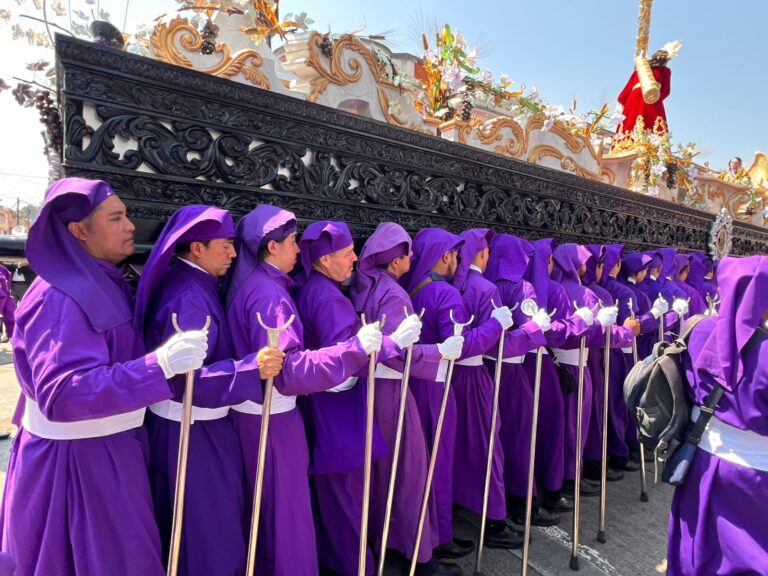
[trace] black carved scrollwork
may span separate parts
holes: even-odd
[[[217,205],[242,215],[260,202],[276,203],[295,212],[301,221],[329,218],[347,220],[355,234],[365,235],[381,221],[393,219],[412,231],[427,226],[438,226],[457,231],[470,227],[489,227],[534,238],[549,236],[586,243],[621,242],[631,250],[667,244],[690,250],[705,249],[712,215],[567,174],[348,114],[293,98],[65,37],[57,42],[66,130],[64,173],[108,179],[125,200],[148,242],[175,207],[193,202]],[[734,253],[768,252],[768,234],[763,228],[734,224]]]

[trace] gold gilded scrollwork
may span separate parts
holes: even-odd
[[[535,147],[530,151],[526,160],[531,163],[537,164],[539,160],[546,158],[554,158],[560,161],[560,166],[562,170],[574,173],[585,178],[596,180],[600,180],[601,175],[588,170],[582,166],[571,157],[564,154],[559,150],[552,146],[544,144]]]
[[[375,55],[352,34],[343,35],[333,43],[332,57],[330,59],[330,67],[326,67],[321,60],[322,54],[320,48],[323,40],[321,34],[314,31],[308,41],[309,53],[307,64],[321,76],[311,81],[311,87],[307,100],[314,103],[330,84],[342,86],[359,81],[362,76],[362,65],[358,59],[350,59],[345,65],[344,58],[345,52],[349,50],[358,54],[368,66],[376,82],[380,83],[383,76],[383,72]]]
[[[527,146],[527,138],[521,126],[511,118],[500,116],[487,121],[480,125],[476,128],[479,141],[484,145],[491,145],[495,142],[502,142],[502,144],[494,147],[493,152],[515,158],[521,158],[525,151]],[[512,132],[512,136],[505,140],[501,132],[507,128]]]
[[[259,69],[263,63],[263,59],[259,53],[251,49],[242,50],[233,55],[227,45],[222,43],[216,45],[215,53],[219,58],[219,62],[214,66],[202,68],[195,68],[189,58],[178,48],[176,41],[186,51],[190,53],[199,52],[202,42],[202,38],[198,30],[188,22],[187,18],[175,18],[167,24],[161,23],[155,26],[151,39],[151,43],[155,57],[159,60],[187,68],[192,68],[216,76],[229,78],[239,73],[255,86],[266,89],[270,89],[270,84],[267,78]]]

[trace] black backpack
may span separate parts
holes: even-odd
[[[635,415],[639,442],[654,451],[655,462],[663,466],[662,480],[678,486],[684,480],[696,447],[723,391],[721,386],[716,386],[707,398],[695,423],[691,421],[692,404],[688,395],[688,387],[682,361],[691,332],[707,316],[697,315],[688,319],[680,336],[671,343],[665,342],[657,343],[650,355],[635,365],[626,376],[624,384],[624,397],[630,413]]]

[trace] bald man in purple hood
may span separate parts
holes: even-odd
[[[197,330],[176,335],[147,355],[141,333],[132,325],[132,295],[116,265],[134,252],[134,227],[126,215],[125,206],[106,182],[69,178],[51,184],[27,242],[26,255],[38,275],[19,306],[13,343],[15,367],[22,390],[23,418],[11,452],[2,510],[2,549],[14,557],[19,575],[82,574],[165,575],[147,475],[148,455],[147,432],[142,426],[146,407],[174,396],[167,379],[200,367],[207,353],[207,335]]]
[[[397,223],[387,222],[379,225],[366,242],[361,253],[351,292],[351,298],[357,312],[365,314],[367,318],[379,318],[385,313],[388,321],[383,331],[389,335],[413,310],[410,298],[397,280],[410,270],[412,240],[406,231]],[[401,451],[397,472],[387,547],[397,550],[408,559],[412,558],[417,525],[426,477],[429,454],[415,399],[409,388],[407,392]],[[393,450],[404,361],[395,357],[388,362],[378,364],[375,406],[377,424],[387,445]],[[412,377],[434,379],[447,370],[447,361],[460,357],[463,341],[463,336],[450,336],[444,342],[436,344],[418,344],[414,348],[411,370]],[[393,462],[391,456],[385,456],[374,464],[372,481],[371,540],[377,546],[381,540],[390,473]],[[432,550],[438,545],[435,501],[430,500],[418,557],[417,574],[460,574],[459,567],[448,563],[439,565],[432,559]]]
[[[768,565],[768,531],[766,495],[768,491],[768,331],[768,257],[758,256],[745,258],[724,258],[718,269],[718,283],[722,300],[718,315],[704,319],[693,329],[683,361],[689,393],[695,405],[693,416],[718,387],[722,392],[691,461],[687,477],[675,491],[669,522],[668,551],[668,572],[669,576],[764,574]]]
[[[293,314],[294,322],[280,334],[279,348],[285,352],[281,373],[275,378],[264,474],[256,573],[260,576],[318,575],[318,558],[309,487],[310,458],[303,419],[296,407],[296,395],[320,396],[363,369],[370,353],[381,347],[381,332],[373,324],[319,349],[305,350],[306,327],[289,292],[296,283],[287,275],[295,266],[299,252],[296,219],[293,213],[274,206],[260,205],[237,222],[236,245],[239,255],[227,292],[227,316],[236,355],[245,356],[267,345],[267,333],[256,320],[258,312],[267,326],[283,326]],[[252,502],[255,481],[263,398],[232,406],[232,414],[242,447],[248,485],[248,502]]]
[[[321,566],[345,576],[353,576],[358,573],[359,540],[363,499],[364,460],[367,389],[367,370],[362,370],[357,376],[339,381],[332,391],[307,397],[305,405],[312,451],[312,474],[318,525],[318,552]],[[308,226],[301,239],[303,277],[296,301],[305,329],[307,344],[316,347],[330,346],[348,338],[360,330],[361,322],[350,299],[342,291],[342,284],[350,281],[356,256],[349,227],[343,222],[321,221]],[[384,364],[395,358],[404,360],[406,347],[418,340],[422,324],[417,315],[411,314],[403,320],[391,334],[384,336],[378,361]],[[374,423],[372,460],[376,462],[387,455],[388,450],[378,427]],[[366,551],[366,574],[372,574],[374,569],[373,557],[369,547]],[[378,318],[368,318],[369,325],[376,326]]]
[[[236,254],[233,243],[236,228],[228,211],[202,205],[190,205],[179,209],[170,218],[156,242],[142,273],[138,288],[134,324],[144,332],[147,345],[152,347],[175,333],[173,314],[181,328],[201,328],[209,317],[207,363],[196,375],[187,466],[185,510],[178,569],[180,575],[227,576],[243,571],[245,567],[243,464],[239,441],[229,413],[229,406],[261,399],[261,378],[276,377],[282,364],[283,352],[266,347],[235,361],[219,287]],[[150,440],[150,472],[156,516],[166,558],[170,542],[173,513],[180,425],[185,379],[177,376],[172,382],[175,398],[150,405],[146,423]]]

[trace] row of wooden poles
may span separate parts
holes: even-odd
[[[173,576],[177,575],[183,518],[187,462],[192,411],[194,371],[186,374],[183,400],[173,518],[167,574]],[[368,518],[370,495],[374,414],[376,351],[370,354],[368,370],[363,495],[359,549],[358,576],[365,576]],[[274,378],[268,378],[265,384],[259,445],[246,568],[246,575],[254,575],[262,494],[262,489]],[[390,474],[377,575],[383,576],[389,528],[405,411],[413,349],[412,344],[407,349],[402,379],[392,463]],[[584,378],[586,359],[586,336],[580,339],[577,400],[576,459],[575,469],[573,533],[570,566],[572,570],[579,570],[579,529],[582,421]],[[448,365],[428,468],[409,573],[414,576],[440,443],[455,361],[451,360]],[[533,491],[543,347],[538,347],[536,354],[532,420],[525,515],[522,574],[527,576],[531,526]],[[505,330],[499,339],[494,378],[494,389],[479,539],[474,574],[481,574],[483,550],[498,408]],[[607,459],[607,444],[611,331],[609,326],[605,331],[603,423],[601,485],[598,542],[606,543],[605,526]],[[278,348],[280,335],[294,320],[293,314],[284,325],[276,327],[266,326],[257,312],[257,320],[267,333],[269,347]],[[644,451],[641,443],[641,501],[648,502]],[[524,300],[521,311],[529,318],[539,311],[533,300]],[[473,322],[474,316],[465,323],[456,322],[451,311],[454,336],[460,336],[464,328]],[[664,339],[663,315],[659,327],[659,341]],[[633,361],[638,362],[637,345],[633,339]],[[172,320],[176,331],[181,332],[174,313]],[[211,320],[207,318],[203,331],[207,330]],[[379,328],[383,327],[386,317],[379,320]],[[363,314],[362,323],[367,323]]]

